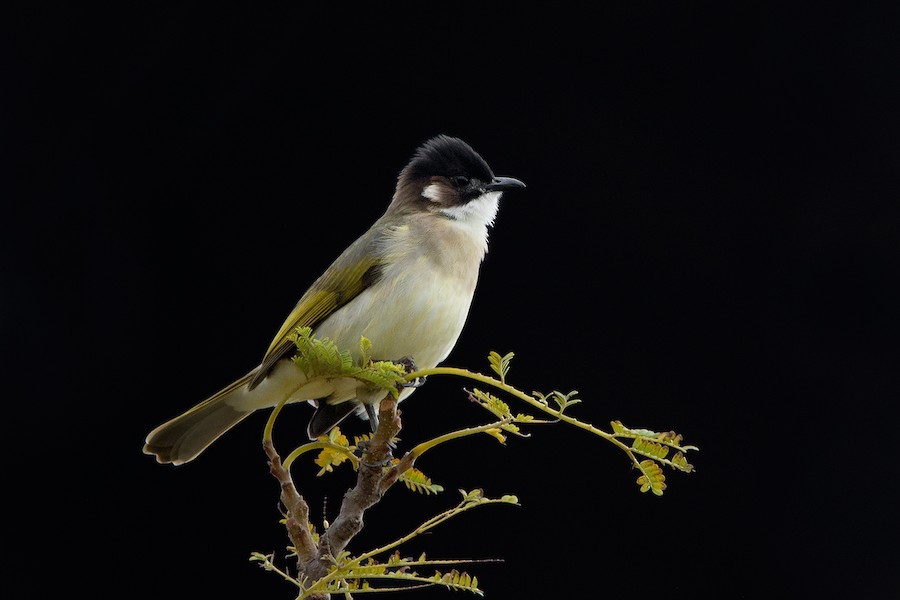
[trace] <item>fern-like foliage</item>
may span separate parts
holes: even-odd
[[[421,574],[413,568],[423,566],[432,567],[480,561],[429,560],[423,552],[417,559],[400,557],[399,553],[394,553],[385,564],[371,559],[358,566],[353,566],[352,561],[346,553],[342,553],[325,583],[316,582],[310,587],[306,587],[302,582],[275,566],[274,554],[264,554],[256,552],[251,554],[250,560],[258,562],[262,568],[279,574],[286,580],[294,584],[300,591],[295,600],[301,600],[315,594],[346,594],[348,598],[354,594],[372,592],[388,592],[403,591],[432,586],[439,586],[456,591],[467,591],[482,597],[484,593],[478,586],[478,578],[466,572],[454,568],[447,571],[436,570],[430,575]]]
[[[351,353],[346,350],[340,350],[333,341],[327,338],[319,338],[313,337],[311,327],[298,327],[286,337],[297,346],[293,362],[310,378],[323,375],[341,374],[348,371],[354,367],[354,362]]]
[[[681,444],[684,437],[672,431],[658,432],[646,429],[630,429],[626,427],[619,421],[611,421],[611,426],[613,430],[613,436],[617,438],[632,439],[631,450],[635,453],[657,460],[666,465],[687,473],[694,472],[694,467],[686,460],[685,452],[700,450],[695,446]],[[677,450],[671,459],[665,459],[670,449]]]
[[[557,409],[561,414],[570,406],[580,403],[580,399],[574,398],[578,392],[574,390],[566,394],[557,391],[553,391],[546,395],[536,391],[532,393],[537,401],[546,406],[551,406],[550,401],[554,403]]]
[[[443,491],[444,488],[440,485],[436,484],[420,470],[413,467],[400,474],[399,478],[405,485],[409,489],[425,495],[436,494]],[[394,465],[400,461],[395,460]]]
[[[501,443],[505,443],[505,437],[500,430],[522,437],[529,437],[529,434],[523,433],[515,423],[538,423],[532,415],[521,413],[513,415],[508,404],[495,395],[483,391],[479,389],[473,389],[469,394],[469,399],[478,404],[499,419],[498,427],[487,430],[486,433],[498,439]]]
[[[418,558],[402,557],[396,548],[417,536],[458,515],[471,509],[490,504],[519,504],[516,496],[508,495],[497,498],[487,498],[480,489],[470,491],[460,490],[463,499],[456,506],[429,519],[409,534],[381,547],[356,557],[344,550],[333,558],[333,564],[327,575],[315,581],[294,577],[284,570],[276,566],[274,554],[252,553],[249,560],[258,562],[263,569],[276,573],[299,589],[296,600],[302,600],[316,594],[353,594],[367,592],[382,592],[414,589],[419,587],[438,586],[457,591],[467,591],[483,597],[483,592],[479,589],[477,577],[453,568],[446,570],[447,566],[488,561],[447,559],[429,559],[423,552]],[[423,567],[433,570],[430,574],[421,574],[416,569]],[[389,553],[386,559],[380,561],[375,557]]]
[[[441,368],[430,369],[432,373],[450,373],[472,378],[503,390],[551,416],[552,420],[538,419],[533,415],[520,412],[514,414],[507,403],[495,395],[476,388],[469,393],[469,398],[494,416],[498,421],[483,426],[465,429],[419,445],[415,448],[420,453],[441,443],[475,433],[485,433],[505,444],[509,433],[519,437],[530,437],[519,426],[564,422],[600,436],[615,444],[627,454],[635,467],[641,471],[639,484],[642,491],[652,491],[659,496],[666,488],[664,475],[650,466],[663,465],[687,473],[694,471],[686,456],[687,452],[699,450],[696,446],[684,445],[682,436],[672,431],[657,432],[649,429],[633,429],[626,427],[619,421],[611,421],[612,433],[606,432],[571,416],[571,408],[582,402],[575,391],[564,393],[555,390],[545,394],[536,391],[529,395],[509,385],[506,380],[514,354],[510,352],[504,355],[492,350],[488,357],[489,365],[499,380],[459,369]],[[307,328],[297,329],[298,354],[314,374],[320,372],[323,367],[348,376],[359,377],[360,369],[334,348],[329,340],[320,341],[313,338]],[[390,363],[372,362],[368,355],[370,347],[369,341],[362,337],[360,345],[367,381],[383,385],[393,385],[396,391],[398,382],[404,381],[403,367]],[[317,461],[323,473],[344,461],[343,455],[325,448]],[[331,439],[331,444],[340,445],[339,439]],[[408,376],[421,376],[422,371]]]
[[[513,353],[503,355],[493,350],[487,358],[492,371],[498,375],[500,380],[461,369],[438,367],[415,375],[451,374],[469,378],[498,388],[551,416],[554,420],[539,420],[532,415],[521,413],[514,415],[508,404],[496,396],[477,389],[469,393],[469,397],[496,417],[499,421],[480,427],[473,427],[421,444],[415,450],[425,451],[440,443],[475,433],[487,433],[505,444],[507,432],[522,437],[528,437],[516,424],[540,424],[564,422],[604,438],[623,450],[641,473],[639,484],[644,492],[652,490],[654,494],[661,495],[666,488],[664,475],[658,465],[667,466],[688,473],[695,470],[686,457],[686,452],[699,450],[696,446],[684,445],[682,436],[672,431],[658,432],[647,429],[629,429],[619,421],[611,421],[612,434],[572,417],[570,409],[581,402],[576,391],[564,393],[555,390],[545,394],[536,391],[529,395],[509,385],[507,378]],[[630,444],[623,443],[622,439],[630,440]]]
[[[638,477],[637,482],[640,487],[641,492],[652,491],[654,495],[661,496],[666,488],[665,477],[659,465],[655,461],[648,459],[638,462],[638,467],[642,474]]]
[[[319,438],[320,442],[327,442],[331,445],[323,448],[315,459],[315,464],[321,468],[317,475],[320,476],[327,472],[332,472],[335,467],[350,459],[351,454],[354,449],[349,446],[348,438],[342,433],[338,427],[335,427],[324,435]]]
[[[424,565],[430,567],[457,564],[471,561],[443,560],[429,560],[424,552],[418,558],[402,557],[396,550],[384,563],[371,558],[358,566],[353,566],[353,560],[347,560],[348,567],[342,582],[349,591],[368,590],[388,591],[383,587],[373,588],[371,582],[377,579],[389,579],[415,584],[401,588],[394,587],[390,590],[406,589],[428,585],[439,585],[454,590],[461,590],[483,595],[478,586],[477,578],[465,572],[454,569],[447,571],[435,570],[432,575],[421,575],[413,569]]]
[[[509,370],[511,361],[514,356],[514,352],[510,352],[502,356],[495,351],[491,351],[488,358],[491,368],[499,377],[501,382],[505,384],[505,377]]]
[[[363,336],[360,341],[360,353],[362,360],[357,364],[349,351],[338,349],[335,343],[328,338],[315,338],[310,327],[299,327],[287,336],[297,347],[292,361],[310,380],[319,377],[351,377],[363,382],[374,388],[379,388],[397,397],[399,384],[403,383],[406,372],[402,365],[389,361],[374,361],[369,356],[371,342]]]

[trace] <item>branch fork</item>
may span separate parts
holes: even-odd
[[[301,575],[298,579],[318,580],[327,574],[335,559],[363,528],[365,512],[379,501],[387,490],[397,481],[400,475],[413,466],[416,457],[411,453],[390,467],[378,466],[390,463],[392,455],[390,443],[399,433],[401,426],[397,400],[390,393],[380,402],[378,426],[359,463],[356,485],[345,494],[338,516],[316,543],[309,520],[309,507],[296,488],[289,470],[284,467],[272,441],[270,429],[262,444],[269,460],[270,471],[281,486],[280,500],[285,510],[285,526],[297,556],[297,569]],[[327,599],[327,593],[320,596]]]

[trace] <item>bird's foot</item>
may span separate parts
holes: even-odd
[[[407,374],[414,372],[418,370],[412,357],[405,356],[394,362],[403,366]],[[407,388],[418,388],[425,384],[426,377],[418,377],[413,380],[402,384],[402,387]]]
[[[368,440],[363,440],[358,443],[353,454],[359,458],[362,465],[375,468],[381,468],[389,465],[393,460],[392,448],[395,446],[389,442],[385,458],[375,462],[367,462],[362,460],[368,453],[372,443]]]
[[[405,388],[417,388],[423,386],[426,382],[427,377],[423,376],[421,377],[417,377],[413,380],[409,382],[404,383],[403,386]]]
[[[364,408],[370,423],[372,434],[374,435],[378,428],[379,421],[378,416],[377,405],[373,404],[363,404]],[[384,467],[391,463],[393,459],[392,449],[396,447],[392,441],[387,443],[387,452],[386,457],[373,463],[365,462],[361,460],[361,464],[370,467]],[[354,454],[361,459],[369,452],[371,445],[371,440],[363,440],[358,443]]]

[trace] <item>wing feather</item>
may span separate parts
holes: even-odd
[[[359,256],[365,247],[364,237],[348,248],[345,252],[310,288],[298,302],[283,324],[271,343],[260,367],[249,385],[249,389],[256,387],[269,373],[279,360],[289,357],[295,346],[286,337],[298,327],[308,326],[314,329],[320,323],[380,279],[382,270],[380,258],[369,256]],[[337,267],[338,264],[349,265]]]

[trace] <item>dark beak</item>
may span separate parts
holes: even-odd
[[[484,187],[484,191],[501,191],[526,187],[525,183],[517,179],[510,177],[494,177],[491,182]]]

